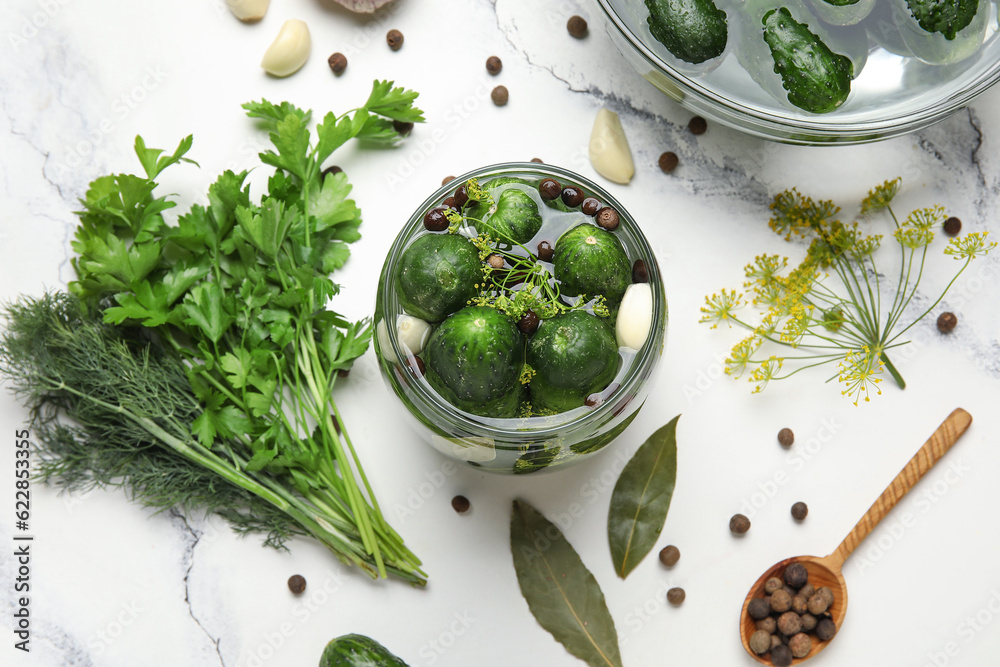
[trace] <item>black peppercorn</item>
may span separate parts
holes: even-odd
[[[704,134],[707,130],[707,122],[702,116],[693,116],[689,122],[688,127],[692,134],[699,135]]]
[[[800,501],[793,504],[791,508],[791,516],[797,521],[803,521],[806,517],[808,513],[808,507],[806,503]]]
[[[494,88],[491,93],[491,99],[496,106],[504,106],[508,103],[509,93],[505,86],[500,85]]]
[[[774,667],[788,667],[791,665],[793,656],[792,657],[791,650],[785,645],[781,644],[771,648],[771,661]]]
[[[502,62],[500,58],[494,55],[489,57],[486,61],[486,68],[489,74],[494,75],[498,74],[502,69]]]
[[[672,152],[668,151],[661,154],[658,161],[659,168],[665,173],[670,173],[678,166],[679,160],[678,156]]]
[[[429,231],[444,231],[449,227],[449,223],[441,208],[433,208],[425,214],[424,221],[425,228]]]
[[[325,168],[321,173],[321,174],[324,179],[328,176],[331,176],[343,172],[343,169],[336,165]]]
[[[792,563],[785,568],[783,575],[783,579],[786,584],[797,590],[804,586],[808,579],[808,572],[805,566],[801,563]]]
[[[676,546],[670,545],[662,549],[659,554],[659,558],[662,564],[668,567],[671,567],[677,563],[680,557],[679,549]]]
[[[744,514],[735,514],[731,519],[729,525],[731,532],[738,535],[742,535],[748,531],[750,527],[750,521]]]
[[[399,30],[393,29],[387,32],[386,40],[391,50],[397,51],[402,47],[404,39],[403,35]]]
[[[551,262],[554,254],[554,250],[550,242],[542,240],[538,243],[537,250],[537,256],[540,261]]]
[[[638,259],[633,263],[632,272],[632,283],[643,283],[648,282],[648,271],[645,263],[643,259]]]
[[[747,608],[747,612],[751,618],[759,621],[769,617],[771,612],[770,604],[768,598],[755,598],[750,601]]]
[[[587,21],[578,15],[570,16],[570,18],[567,23],[567,29],[570,35],[578,39],[586,37],[588,30],[588,26]]]
[[[827,641],[833,638],[837,631],[835,622],[829,618],[824,618],[819,620],[816,626],[816,636],[822,641]]]
[[[288,587],[291,592],[296,595],[303,593],[306,587],[306,581],[303,576],[296,574],[290,577],[287,582]]]
[[[339,76],[341,74],[345,71],[348,63],[345,55],[339,52],[336,52],[328,57],[328,64],[334,74]]]
[[[541,320],[533,310],[528,309],[518,321],[516,325],[521,332],[527,335],[533,334],[537,329]]]
[[[962,224],[959,218],[953,216],[946,219],[943,224],[943,229],[946,235],[951,236],[955,236],[959,234],[961,230]]]
[[[454,510],[459,513],[463,513],[467,512],[470,508],[470,502],[465,496],[457,495],[452,499],[451,503]]]
[[[949,333],[954,330],[957,324],[957,316],[951,312],[943,312],[937,319],[937,327],[940,332],[945,333]]]
[[[667,599],[669,603],[676,606],[682,604],[686,598],[686,594],[683,588],[675,587],[668,590],[667,595]]]
[[[546,178],[539,183],[539,192],[542,199],[548,201],[554,200],[561,195],[562,188],[556,179]]]
[[[600,201],[592,197],[585,198],[580,206],[582,212],[586,215],[593,216],[597,214],[602,208]]]
[[[595,220],[599,226],[609,231],[615,230],[620,225],[620,217],[617,211],[610,207],[604,207],[599,211],[595,217]]]
[[[410,134],[414,127],[414,123],[394,120],[393,125],[394,130],[399,134],[403,136]]]
[[[570,208],[574,208],[580,206],[586,197],[582,190],[574,186],[565,186],[561,193],[561,197],[564,204]]]
[[[778,441],[781,446],[788,449],[794,442],[794,434],[792,430],[788,428],[782,428],[778,433]]]

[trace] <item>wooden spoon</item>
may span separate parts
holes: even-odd
[[[764,585],[769,577],[781,577],[786,567],[794,562],[802,563],[808,572],[810,581],[816,588],[828,586],[834,594],[834,601],[828,610],[839,632],[846,614],[847,600],[847,588],[842,572],[843,563],[855,549],[902,498],[944,455],[971,424],[972,416],[962,408],[956,408],[911,459],[874,503],[833,553],[825,557],[801,556],[786,559],[769,568],[751,588],[742,607],[740,619],[740,631],[744,649],[761,664],[770,665],[769,654],[757,655],[750,647],[750,639],[756,629],[755,622],[748,614],[748,605],[753,598],[764,597]],[[813,634],[811,651],[803,658],[793,660],[793,665],[813,657],[828,645],[829,641],[820,641]]]

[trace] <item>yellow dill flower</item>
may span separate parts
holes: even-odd
[[[754,330],[754,334],[762,338],[769,338],[776,332],[780,317],[776,308],[772,307],[765,315],[758,326]]]
[[[811,230],[819,231],[824,228],[827,222],[841,210],[830,200],[815,201],[811,198],[803,195],[795,188],[777,194],[770,207],[773,216],[769,222],[770,228],[777,233],[784,235],[785,240],[790,240],[793,233],[803,236]]]
[[[856,407],[861,398],[866,402],[870,402],[870,395],[869,386],[875,389],[877,395],[881,395],[881,389],[877,386],[882,380],[878,375],[882,374],[884,363],[870,351],[866,344],[861,351],[855,349],[849,350],[839,365],[840,370],[838,380],[846,385],[846,389],[842,390],[842,395],[855,397],[853,402]]]
[[[839,254],[852,250],[862,237],[858,230],[858,226],[856,222],[846,225],[835,220],[831,225],[827,237],[832,252]]]
[[[752,393],[760,393],[769,382],[770,380],[775,379],[783,364],[784,359],[772,355],[758,367],[752,371],[748,381],[757,384]]]
[[[752,264],[745,265],[745,275],[749,279],[745,286],[749,287],[752,281],[767,283],[775,279],[777,273],[784,269],[787,265],[788,261],[787,257],[781,257],[778,255],[758,255]]]
[[[790,344],[793,348],[796,347],[808,330],[809,326],[812,322],[812,316],[813,307],[798,302],[791,309],[780,336],[780,340]]]
[[[864,199],[861,205],[861,213],[863,214],[888,207],[892,200],[898,192],[902,182],[900,176],[894,179],[885,181],[884,183],[872,189]]]
[[[713,322],[712,328],[716,328],[720,322],[724,322],[731,327],[730,320],[734,312],[745,305],[742,294],[738,293],[734,290],[723,289],[718,293],[706,298],[706,305],[699,310],[704,314],[699,322],[704,323]]]
[[[929,230],[942,224],[947,216],[944,207],[939,205],[913,210],[903,223],[903,226]]]
[[[528,385],[535,376],[536,372],[532,367],[524,363],[519,379],[520,384],[524,385]]]
[[[933,241],[934,234],[930,229],[919,227],[914,227],[909,226],[897,228],[893,233],[895,240],[901,245],[906,248],[917,249],[927,246]]]
[[[745,370],[748,364],[752,363],[751,357],[760,347],[763,341],[758,337],[753,335],[744,339],[735,345],[732,349],[730,355],[725,362],[725,373],[736,378],[741,377]]]
[[[988,254],[998,244],[995,242],[987,242],[988,231],[969,233],[962,237],[957,237],[951,240],[943,253],[952,256],[956,259],[970,259]]]
[[[771,306],[775,306],[781,298],[784,292],[784,286],[782,278],[778,277],[768,282],[758,281],[752,284],[752,288],[754,296],[752,302],[756,306],[764,305]]]
[[[880,248],[882,235],[871,235],[859,239],[852,250],[853,255],[859,260],[872,255]]]
[[[834,307],[823,312],[822,323],[823,327],[832,332],[838,331],[846,320],[843,311],[839,308]]]

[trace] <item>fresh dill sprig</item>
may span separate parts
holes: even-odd
[[[815,201],[792,188],[777,195],[771,205],[770,228],[788,241],[799,238],[810,241],[805,259],[785,275],[788,259],[777,255],[760,255],[745,267],[744,292],[727,288],[706,297],[700,321],[716,327],[720,324],[740,326],[753,332],[735,345],[726,361],[726,373],[738,378],[747,372],[757,394],[772,380],[784,379],[804,369],[835,363],[838,370],[834,377],[845,386],[842,392],[856,404],[880,393],[881,373],[886,369],[901,389],[906,384],[889,357],[889,351],[908,343],[901,337],[940,303],[949,289],[973,259],[986,255],[996,246],[983,231],[952,238],[943,253],[963,262],[940,296],[908,323],[902,321],[917,292],[935,230],[947,218],[944,208],[936,205],[915,210],[901,223],[890,205],[902,186],[899,177],[873,188],[861,203],[860,216],[865,220],[884,210],[895,224],[891,236],[900,250],[900,270],[895,282],[886,285],[874,259],[882,245],[883,235],[863,233],[857,220],[846,224],[837,219],[841,209],[830,201]],[[751,304],[763,312],[756,323],[740,316],[740,311]],[[769,354],[776,345],[797,353]],[[836,289],[826,283],[829,276],[835,277]],[[794,369],[783,371],[786,362],[794,362]],[[757,356],[765,347],[769,356]]]

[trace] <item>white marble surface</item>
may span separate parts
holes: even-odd
[[[33,488],[32,651],[12,650],[13,433],[27,417],[6,391],[0,399],[0,638],[2,665],[199,666],[314,665],[328,639],[349,632],[369,633],[414,666],[579,665],[539,626],[518,591],[507,543],[510,501],[521,496],[555,519],[577,502],[585,509],[564,530],[601,584],[618,627],[624,665],[751,665],[736,636],[738,611],[747,589],[762,569],[786,555],[829,552],[948,412],[960,404],[976,417],[971,431],[869,539],[844,570],[851,594],[847,624],[814,665],[992,665],[1000,651],[1000,536],[993,513],[1000,505],[998,256],[973,265],[944,305],[960,317],[955,333],[942,338],[930,318],[915,329],[910,353],[898,361],[910,385],[902,392],[889,385],[873,404],[857,408],[814,375],[775,385],[753,397],[748,385],[719,378],[721,356],[738,334],[697,325],[703,295],[740,281],[742,265],[760,251],[783,252],[786,246],[766,228],[766,205],[773,193],[793,185],[818,197],[856,200],[874,183],[902,174],[901,208],[942,202],[972,230],[998,227],[1000,90],[990,91],[968,109],[923,132],[875,145],[824,149],[781,146],[747,138],[717,125],[698,138],[685,129],[690,113],[664,97],[628,68],[596,23],[594,8],[579,1],[401,0],[387,18],[354,17],[324,0],[276,0],[260,25],[240,25],[220,0],[143,3],[126,0],[13,0],[0,7],[0,273],[0,298],[61,287],[72,277],[69,242],[78,200],[90,180],[107,172],[137,169],[131,146],[136,133],[164,148],[193,132],[199,168],[176,167],[164,185],[185,208],[223,168],[251,166],[260,142],[238,105],[253,98],[285,99],[320,112],[345,109],[364,99],[373,78],[389,78],[418,90],[428,121],[397,151],[339,153],[366,219],[337,306],[356,318],[370,313],[383,254],[405,217],[443,178],[484,164],[537,156],[596,178],[584,155],[592,118],[602,105],[618,111],[631,141],[638,172],[630,186],[607,186],[640,220],[660,258],[671,306],[668,341],[649,403],[615,448],[579,466],[550,476],[509,479],[452,467],[405,429],[368,353],[338,398],[383,508],[431,574],[426,591],[391,582],[373,583],[345,569],[312,541],[296,540],[287,554],[264,549],[255,538],[238,540],[222,522],[168,512],[155,516],[113,491],[66,497],[40,485]],[[617,470],[649,433],[679,412],[679,478],[661,544],[676,543],[684,556],[671,571],[649,558],[623,583],[612,572],[605,531],[608,498]],[[301,72],[284,81],[265,77],[257,62],[284,18],[306,19],[315,39],[312,58]],[[729,535],[727,519],[752,500],[753,528],[742,540]],[[565,18],[575,12],[593,19],[590,37],[578,42],[565,35]],[[666,149],[677,151],[682,165],[668,177],[655,168],[656,157]],[[925,278],[928,291],[944,282],[950,261],[938,256]],[[338,49],[351,59],[345,76],[333,78],[324,59]],[[777,447],[774,434],[784,425],[796,430],[798,442],[790,454]],[[297,572],[310,582],[303,598],[290,596],[284,581]],[[510,88],[510,105],[495,109],[487,97],[498,82]],[[407,38],[398,54],[386,49],[383,34],[394,26]],[[663,595],[671,585],[687,589],[684,606],[668,608]],[[809,502],[810,516],[795,526],[787,510],[797,499]],[[457,492],[470,497],[472,513],[459,517],[448,504]],[[482,65],[491,53],[504,59],[503,74],[491,79]]]

